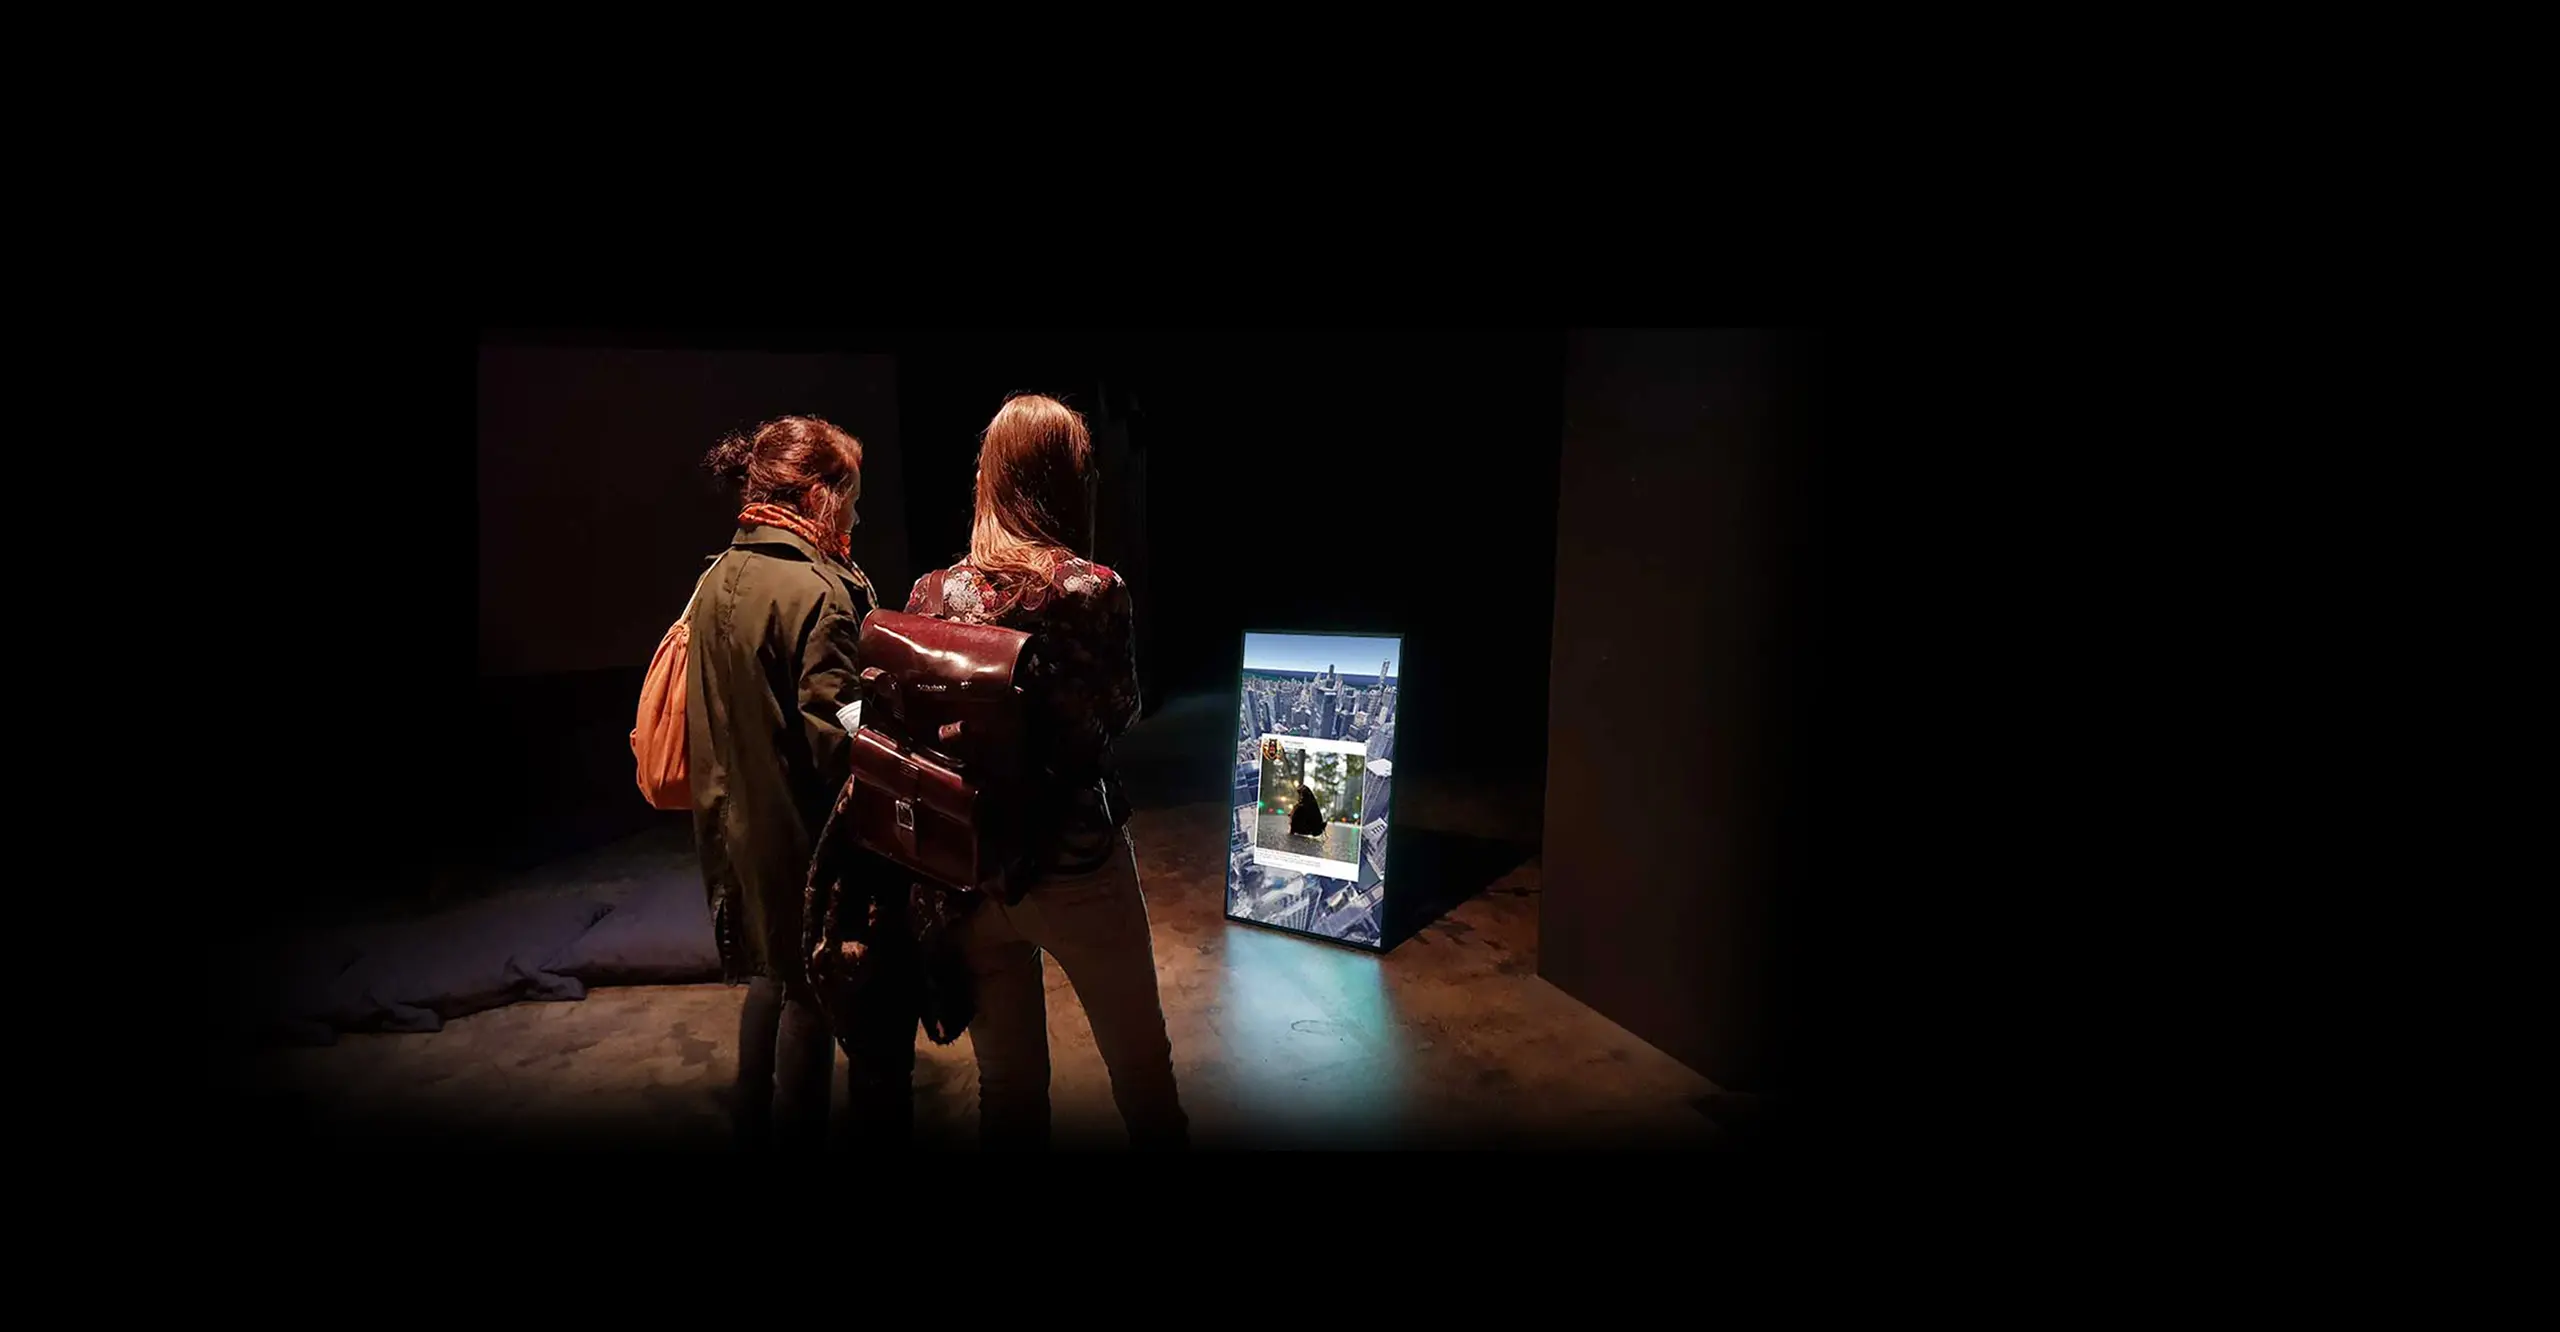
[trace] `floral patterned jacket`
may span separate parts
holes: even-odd
[[[1110,764],[1110,745],[1139,715],[1141,702],[1135,667],[1131,598],[1125,581],[1107,566],[1060,554],[1044,580],[1002,587],[965,561],[917,580],[906,605],[906,611],[969,624],[993,625],[1030,633],[1026,679],[1031,771],[1046,773],[1049,789],[1035,820],[1041,865],[1050,874],[1082,873],[1100,864],[1117,845],[1116,829],[1127,820],[1127,802]]]

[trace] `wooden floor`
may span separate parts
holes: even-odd
[[[1720,1135],[1697,1106],[1716,1091],[1709,1082],[1536,976],[1539,867],[1534,859],[1483,874],[1487,882],[1463,903],[1382,956],[1224,920],[1222,908],[1229,811],[1221,800],[1139,810],[1130,827],[1145,886],[1177,1074],[1197,1146],[1219,1148],[1709,1147]],[[348,1034],[335,1047],[262,1050],[248,1072],[262,1120],[282,1139],[350,1144],[526,1145],[726,1149],[725,1093],[734,1069],[741,989],[703,985],[597,989],[581,1002],[521,1004],[456,1020],[434,1034]],[[1110,1149],[1126,1145],[1082,1008],[1053,963],[1048,969],[1056,1131],[1061,1147]],[[965,1150],[974,1144],[976,1073],[967,1037],[946,1048],[918,1040],[918,1141]],[[620,855],[690,858],[690,848],[663,838]]]

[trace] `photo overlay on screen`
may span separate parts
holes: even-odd
[[[1231,832],[1227,914],[1233,919],[1299,931],[1373,948],[1382,946],[1388,822],[1401,639],[1394,637],[1249,632],[1245,642],[1236,751],[1235,818]],[[1344,671],[1343,661],[1364,664]]]

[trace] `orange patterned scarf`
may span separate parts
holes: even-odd
[[[737,517],[742,526],[764,525],[780,528],[800,536],[814,547],[831,554],[840,561],[849,560],[849,534],[827,532],[806,516],[786,507],[770,503],[754,503],[746,506]]]

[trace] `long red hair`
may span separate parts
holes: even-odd
[[[1010,399],[1001,408],[981,436],[969,562],[1002,590],[1046,577],[1058,558],[1083,553],[1089,540],[1091,438],[1083,416],[1052,397],[1027,393]]]

